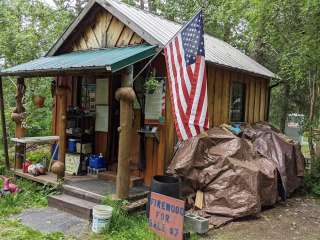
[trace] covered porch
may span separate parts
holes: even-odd
[[[4,70],[0,72],[0,79],[2,84],[1,77],[12,76],[17,76],[16,107],[12,116],[16,126],[15,134],[16,139],[25,139],[26,131],[22,123],[25,113],[23,102],[25,87],[25,82],[28,78],[39,77],[52,77],[53,108],[52,115],[52,135],[59,138],[56,142],[58,157],[53,156],[48,167],[47,175],[35,176],[22,171],[23,162],[27,160],[24,153],[26,145],[16,144],[15,151],[15,162],[12,166],[16,175],[37,182],[55,185],[62,179],[66,188],[74,188],[100,197],[111,194],[120,199],[136,198],[138,196],[144,196],[148,190],[144,183],[149,183],[152,176],[146,174],[145,149],[145,142],[144,135],[139,133],[144,126],[144,122],[141,104],[138,96],[143,95],[143,85],[133,83],[136,74],[144,67],[146,60],[156,54],[156,47],[148,45],[139,45],[127,47],[101,49],[75,52],[49,57],[42,58]],[[90,155],[99,155],[103,161],[101,166],[94,168],[89,165]],[[72,142],[76,142],[73,151],[70,146]]]

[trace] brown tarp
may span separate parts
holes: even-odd
[[[187,199],[187,204],[193,208],[196,192],[199,190],[204,193],[204,207],[197,212],[203,216],[219,216],[224,218],[223,222],[233,219],[249,215],[253,215],[261,211],[261,207],[273,205],[278,200],[278,171],[279,171],[284,189],[290,193],[299,186],[300,180],[299,176],[303,176],[304,159],[297,144],[288,142],[288,140],[269,126],[265,124],[259,124],[246,128],[243,132],[243,137],[239,137],[222,128],[216,128],[210,129],[207,133],[189,140],[181,143],[173,159],[168,168],[168,173],[178,175],[182,180],[183,184],[182,193]]]

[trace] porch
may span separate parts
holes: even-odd
[[[53,83],[54,105],[52,113],[53,121],[53,135],[59,136],[59,140],[55,142],[59,147],[57,159],[52,158],[48,167],[49,171],[46,175],[34,176],[22,171],[22,163],[27,159],[23,155],[23,146],[16,144],[16,162],[13,167],[15,175],[37,182],[57,186],[59,181],[63,180],[63,190],[69,194],[76,192],[82,193],[78,197],[88,196],[97,202],[107,195],[113,195],[117,198],[134,199],[145,197],[153,175],[160,172],[156,166],[162,165],[152,160],[157,157],[158,153],[155,147],[156,142],[153,138],[147,139],[144,135],[144,121],[139,96],[143,95],[143,85],[137,86],[133,83],[134,75],[142,69],[147,59],[155,54],[157,48],[146,45],[128,47],[74,52],[51,57],[41,58],[0,72],[0,77],[11,76],[17,76],[17,88],[16,107],[13,118],[16,124],[16,138],[23,139],[27,133],[22,123],[24,112],[23,100],[25,88],[25,79],[35,77],[54,77]],[[104,160],[105,172],[100,172],[96,175],[88,174],[88,159],[91,154],[99,154]],[[70,150],[69,146],[70,140],[74,140],[80,145],[80,149]],[[146,151],[145,145],[153,148],[150,156],[150,150]],[[128,91],[130,95],[128,100]]]

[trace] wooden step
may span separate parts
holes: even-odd
[[[48,206],[51,207],[56,208],[74,215],[81,218],[88,220],[92,220],[92,210],[95,205],[97,205],[97,203],[95,203],[66,194],[61,194],[63,195],[59,195],[49,196],[48,201]]]
[[[115,172],[111,172],[110,171],[106,172],[98,173],[98,178],[104,180],[115,182],[116,182],[117,174]],[[134,176],[130,176],[130,187],[134,187],[143,185],[143,178],[141,177]]]
[[[102,203],[104,196],[96,193],[90,192],[86,190],[82,189],[78,187],[73,186],[66,184],[64,184],[63,187],[63,193],[81,199],[91,202],[99,204]]]

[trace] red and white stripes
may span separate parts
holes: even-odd
[[[207,83],[205,60],[205,56],[198,55],[194,64],[190,65],[186,65],[182,43],[181,34],[178,34],[164,49],[166,61],[169,84],[170,95],[177,134],[180,140],[185,140],[195,136],[204,130],[208,129],[209,125],[208,116]]]

